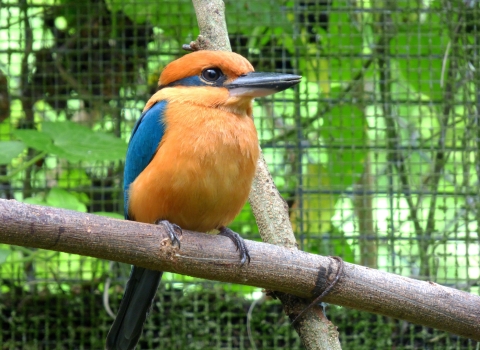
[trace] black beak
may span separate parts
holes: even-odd
[[[230,91],[230,95],[233,96],[258,97],[265,96],[282,91],[299,83],[302,77],[297,75],[278,73],[270,73],[252,72],[242,76],[241,76],[225,86]]]

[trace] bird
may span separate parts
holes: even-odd
[[[216,230],[219,234],[230,238],[239,252],[241,265],[251,262],[247,246],[240,236],[227,227],[234,219],[247,201],[256,169],[259,152],[258,138],[252,115],[253,98],[269,95],[289,88],[300,82],[301,76],[291,74],[255,72],[249,61],[241,55],[231,52],[202,50],[190,53],[169,63],[160,74],[157,92],[151,96],[133,129],[128,146],[124,171],[124,219],[164,226],[173,244],[180,245],[182,229],[210,233]],[[136,348],[163,273],[133,265],[117,315],[106,338],[106,350],[127,350]]]

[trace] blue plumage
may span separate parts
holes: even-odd
[[[128,190],[130,185],[136,178],[149,164],[156,152],[165,130],[164,119],[164,114],[167,103],[166,101],[160,101],[153,105],[148,111],[144,112],[136,123],[133,129],[127,152],[124,173],[124,214],[126,219],[129,219],[128,214]]]
[[[181,86],[207,86],[208,84],[203,81],[197,76],[193,76],[185,78],[173,82],[167,85],[168,87]]]
[[[137,266],[133,266],[116,318],[107,337],[106,344],[106,350],[129,350],[134,349],[142,333],[143,325],[151,306],[162,276],[162,272],[145,269]],[[128,215],[128,190],[131,184],[136,178],[148,165],[154,156],[165,131],[164,114],[167,103],[166,101],[159,101],[147,111],[143,113],[135,125],[132,134],[128,147],[124,172],[124,213],[126,219],[131,219]]]

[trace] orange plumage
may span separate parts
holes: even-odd
[[[131,185],[130,192],[129,209],[137,221],[152,223],[161,218],[177,224],[186,229],[204,232],[228,225],[239,212],[247,200],[259,155],[257,133],[252,119],[250,102],[245,102],[245,108],[234,110],[219,107],[228,105],[228,92],[218,93],[218,88],[199,88],[185,87],[160,90],[152,99],[164,99],[168,101],[165,117],[166,130],[158,151],[148,166]],[[196,90],[195,94],[199,99],[192,100],[183,90]]]
[[[227,89],[209,86],[191,87],[166,88],[159,90],[147,103],[146,109],[161,99],[168,102],[165,112],[165,133],[157,152],[148,166],[130,186],[129,211],[136,221],[152,223],[161,218],[177,224],[184,229],[206,232],[229,224],[239,212],[247,200],[254,174],[259,153],[257,134],[252,118],[252,97],[231,97]],[[203,69],[214,66],[219,67],[231,80],[254,70],[249,62],[239,55],[216,52],[199,52],[184,57],[168,65],[160,77],[160,84],[165,85],[184,76],[199,74]],[[189,67],[187,72],[180,67]]]
[[[168,64],[162,73],[159,80],[159,86],[165,86],[172,82],[176,81],[185,77],[197,75],[204,69],[212,67],[220,67],[225,75],[229,78],[229,81],[233,80],[238,77],[249,72],[253,72],[254,69],[250,62],[240,55],[232,52],[212,51],[199,51],[188,54]]]

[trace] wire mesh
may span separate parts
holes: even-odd
[[[277,186],[289,204],[291,220],[301,249],[314,253],[342,256],[343,260],[415,278],[433,281],[479,295],[480,261],[479,189],[480,169],[480,72],[480,5],[477,1],[445,0],[401,1],[323,0],[267,1],[227,0],[226,9],[232,49],[248,58],[257,70],[301,74],[305,78],[297,88],[255,101],[254,114],[262,148]],[[129,134],[148,97],[156,90],[159,73],[167,63],[183,54],[181,46],[196,38],[198,31],[192,4],[186,0],[85,0],[0,0],[0,197],[122,218],[122,165]],[[116,312],[130,267],[80,256],[2,245],[0,249],[0,342],[3,349],[101,349],[111,321],[108,311]],[[143,349],[298,349],[302,347],[277,301],[267,299],[259,289],[204,281],[166,273],[139,346]],[[478,343],[454,335],[379,316],[329,305],[325,312],[338,327],[343,349],[479,349]],[[248,204],[230,227],[250,239],[260,239]]]

